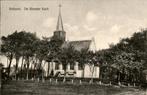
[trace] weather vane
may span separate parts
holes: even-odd
[[[62,5],[60,3],[59,5],[59,11],[61,11],[61,9]]]

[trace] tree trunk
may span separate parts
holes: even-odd
[[[42,65],[42,61],[44,60],[39,60],[39,69],[41,69]]]
[[[93,78],[94,70],[94,66],[93,65],[89,67],[92,69],[90,70],[92,74],[91,78],[90,83],[93,83]]]
[[[44,82],[45,81],[44,77],[44,73],[45,74],[43,69],[46,63],[44,61],[44,64],[42,66],[42,81]]]
[[[101,66],[100,68],[99,72],[100,70],[99,75],[99,79],[100,83],[102,79],[102,73],[100,72],[102,72],[101,68],[102,70]]]
[[[27,71],[26,80],[30,79],[29,78],[29,57],[25,60],[27,60]]]
[[[39,78],[41,74],[42,77],[42,71],[41,67],[42,63],[42,60],[39,60],[39,64],[38,71],[38,78]]]
[[[30,74],[31,80],[33,77],[33,68],[31,63]]]
[[[108,68],[109,75],[108,73],[109,77],[109,81],[110,83],[112,79],[112,75],[110,65]]]
[[[22,56],[22,60],[21,67],[20,73],[21,71],[20,75],[21,73],[20,77],[22,78],[22,73],[23,67],[24,61],[23,63],[24,59],[24,56]]]
[[[120,72],[118,70],[117,79],[119,85],[120,83]]]
[[[18,68],[19,58],[16,58],[16,62],[15,73],[15,78],[17,81],[17,74]]]
[[[8,76],[10,76],[10,71],[12,62],[13,56],[11,53],[9,60],[8,71]]]
[[[9,65],[9,59],[7,57],[7,68]]]
[[[48,65],[47,76],[49,76],[49,75],[50,63],[48,61]]]

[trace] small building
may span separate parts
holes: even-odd
[[[85,64],[83,69],[81,69],[78,62],[75,62],[74,67],[75,68],[70,68],[73,67],[69,64],[66,65],[66,70],[63,69],[63,66],[60,62],[59,64],[57,63],[51,62],[53,63],[50,63],[49,73],[50,75],[53,71],[53,75],[57,77],[65,77],[63,76],[67,77],[71,77],[86,78],[99,78],[99,73],[100,69],[99,66],[95,66],[90,64]]]
[[[67,77],[71,77],[86,78],[99,78],[99,73],[100,69],[99,66],[95,66],[90,64],[86,64],[85,63],[84,68],[82,68],[80,67],[78,62],[74,62],[76,63],[73,65],[68,64],[66,65],[66,69],[63,69],[63,64],[59,63],[51,62],[49,65],[49,76],[52,72],[53,74],[53,76],[58,77],[65,77],[63,76]]]

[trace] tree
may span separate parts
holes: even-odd
[[[11,36],[9,34],[8,37],[2,36],[1,40],[2,40],[1,50],[2,54],[6,56],[9,60],[9,64],[7,69],[8,75],[9,77],[10,71],[10,70],[13,58],[14,58],[14,48]]]
[[[117,81],[126,81],[130,82],[135,81],[140,81],[142,80],[138,78],[141,76],[142,70],[146,68],[147,65],[146,64],[147,60],[146,62],[147,55],[146,57],[147,51],[146,53],[147,43],[147,30],[145,29],[133,34],[132,37],[128,38],[124,38],[120,40],[120,42],[115,45],[113,44],[111,44],[109,49],[99,50],[101,51],[96,52],[96,58],[97,60],[100,64],[100,78],[103,79],[105,79],[101,76],[105,76],[112,75],[108,77],[110,78],[114,81],[115,78],[112,77],[117,76]],[[128,79],[128,80],[126,79],[127,77]],[[134,78],[131,78],[132,77]]]
[[[12,59],[14,58],[16,59],[15,74],[18,75],[16,74],[18,71],[18,65],[20,57],[23,57],[24,59],[24,56],[27,62],[27,67],[29,70],[29,57],[32,57],[33,56],[36,49],[35,43],[36,45],[36,40],[38,40],[38,39],[35,34],[23,31],[19,32],[16,31],[10,35],[6,36],[8,37],[3,36],[2,39],[2,48],[1,50],[3,54],[7,56],[7,57],[10,61],[8,68],[8,76],[10,72],[11,62],[12,64]]]
[[[23,43],[23,50],[22,50],[25,58],[27,70],[26,80],[27,79],[29,78],[29,70],[30,62],[31,56],[32,58],[35,54],[36,48],[37,48],[36,44],[39,39],[37,38],[35,34],[27,32],[24,32],[25,36],[24,34],[23,40],[24,38]]]
[[[42,68],[42,62],[45,61],[46,61],[47,57],[47,56],[50,52],[50,48],[49,45],[50,47],[50,42],[46,39],[42,39],[44,40],[38,40],[36,44],[37,46],[35,53],[36,60],[37,58],[39,61],[38,67],[37,68],[38,72],[38,76],[41,76],[39,75],[42,71],[42,77],[43,75],[43,68],[42,70],[43,66]],[[40,71],[41,71],[41,72],[40,73]]]

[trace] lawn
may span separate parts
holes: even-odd
[[[137,88],[131,87],[127,87],[111,86],[107,86],[96,84],[76,84],[58,83],[50,83],[49,81],[43,82],[45,83],[34,81],[8,81],[10,82],[3,83],[2,90],[2,95],[147,95],[147,92],[145,90]]]

